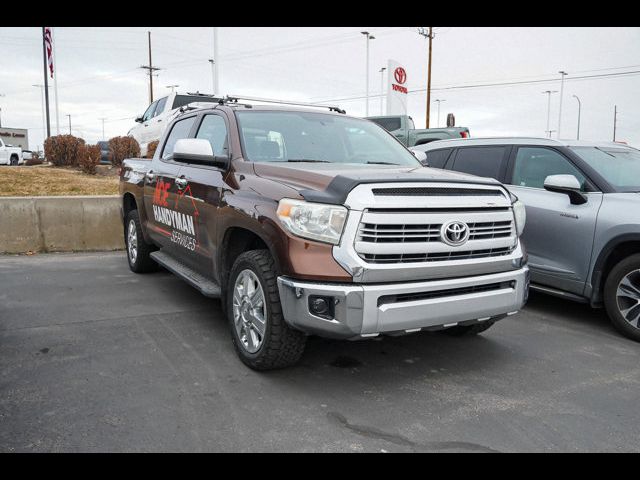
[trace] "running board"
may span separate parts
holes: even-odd
[[[219,285],[205,277],[191,268],[178,261],[168,254],[161,251],[155,251],[150,254],[151,258],[159,264],[179,277],[200,291],[204,296],[215,298],[220,298],[221,292]]]
[[[543,293],[570,300],[581,303],[588,303],[589,299],[578,295],[567,292],[557,289],[549,287],[531,283],[530,285],[530,289]]]

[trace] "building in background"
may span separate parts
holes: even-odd
[[[0,127],[0,138],[7,144],[14,145],[12,146],[20,147],[24,150],[29,150],[28,139],[28,129],[12,128]]]

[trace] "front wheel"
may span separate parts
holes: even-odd
[[[277,284],[277,274],[273,258],[267,250],[252,250],[242,254],[236,259],[230,274],[226,298],[228,320],[235,349],[243,363],[255,370],[265,370],[282,368],[294,365],[300,359],[305,347],[306,337],[303,333],[293,330],[286,324],[282,312]]]
[[[640,254],[632,255],[618,263],[610,272],[605,283],[604,292],[605,307],[612,324],[624,335],[636,341],[640,341]]]

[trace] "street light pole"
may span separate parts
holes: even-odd
[[[366,36],[366,95],[365,116],[369,116],[369,41],[376,38],[367,31],[364,31],[360,33]]]
[[[72,115],[68,114],[65,116],[69,117],[69,135],[73,134],[72,133],[71,124],[71,116]]]
[[[383,107],[384,87],[384,72],[386,69],[386,67],[381,67],[379,71],[381,74],[381,86],[380,107],[380,115],[383,115]]]
[[[177,85],[170,85],[165,87],[167,88],[171,88],[171,93],[174,93],[175,89],[176,88],[180,86],[176,84]]]
[[[2,127],[2,120],[1,116],[2,110],[0,107],[0,127]],[[0,97],[5,97],[5,94],[0,94]]]
[[[561,123],[562,111],[563,93],[564,77],[569,74],[564,71],[560,71],[561,77],[560,97],[559,108],[559,116],[557,134],[557,138],[560,139],[561,133]]]
[[[578,96],[574,94],[573,96],[578,102],[579,110],[578,108],[578,113],[577,132],[577,138],[579,141],[580,137],[580,128],[581,108],[581,102]]]
[[[557,91],[554,91],[549,90],[541,92],[548,95],[547,117],[547,124],[546,131],[548,138],[551,138],[550,121],[550,97],[552,93],[557,93]]]
[[[44,86],[41,84],[35,84],[31,86],[37,87],[40,89],[41,95],[42,119],[43,118],[43,134],[45,141],[46,139],[46,119],[45,115],[44,96]]]
[[[441,102],[446,101],[446,100],[437,99],[433,100],[438,103],[437,122],[437,126],[439,129],[440,125],[440,108]]]
[[[213,80],[213,87],[214,89],[213,94],[219,94],[219,56],[218,31],[218,27],[213,27],[213,58],[214,59],[210,60],[212,64]]]

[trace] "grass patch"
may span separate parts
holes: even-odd
[[[14,167],[2,166],[0,170],[0,196],[53,196],[76,195],[113,195],[118,194],[118,177],[113,168],[113,174],[105,175],[88,175],[74,169],[61,167],[23,166]]]

